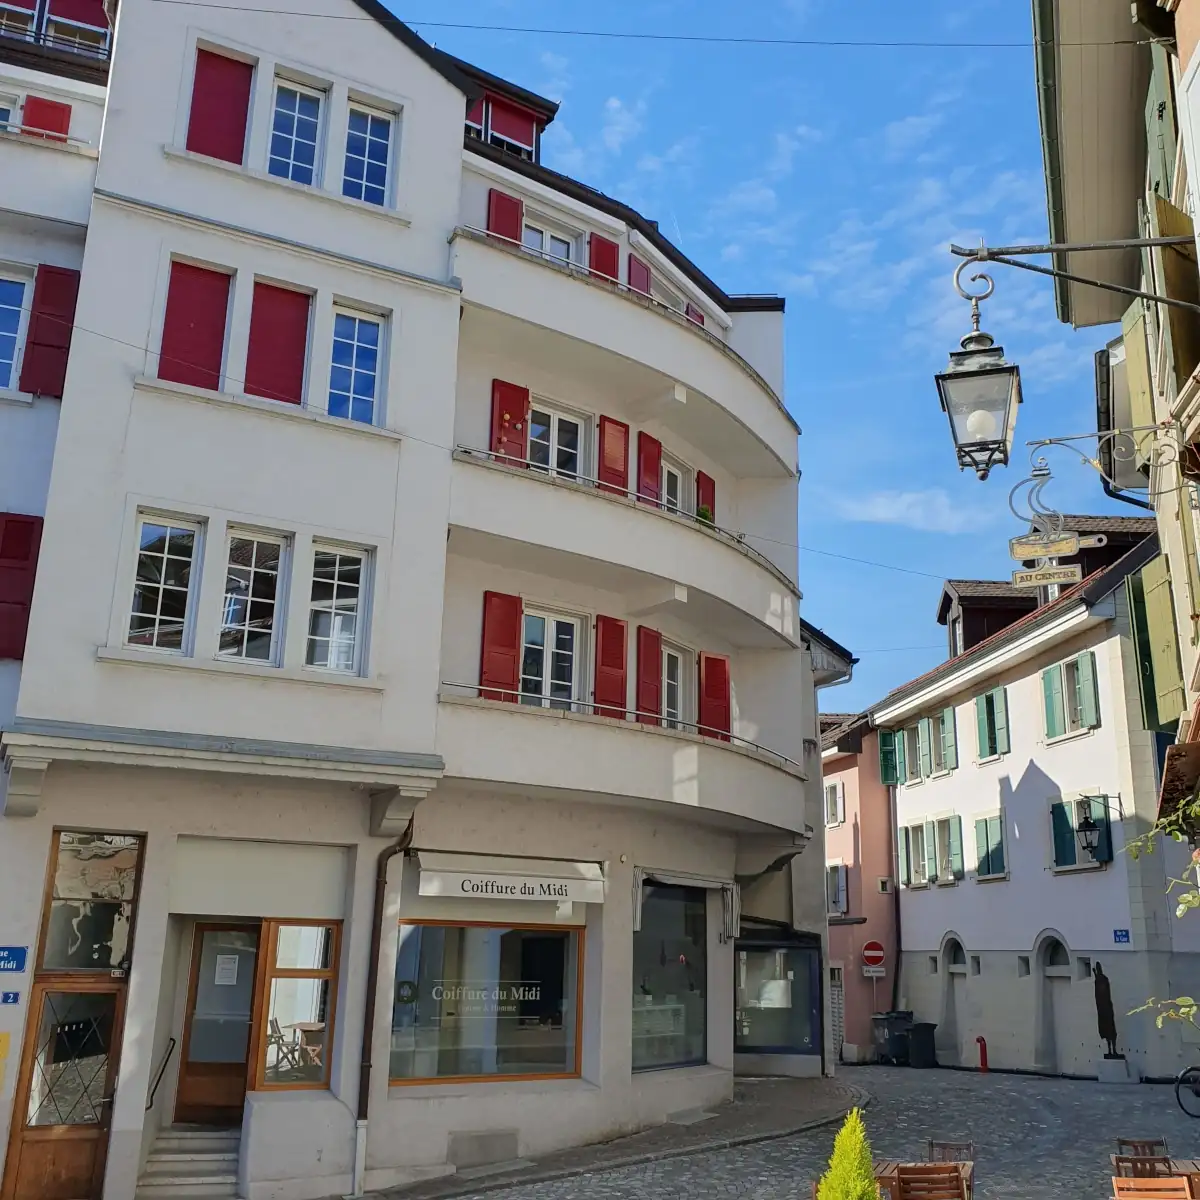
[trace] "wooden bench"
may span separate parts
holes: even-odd
[[[1194,1200],[1188,1178],[1183,1176],[1148,1178],[1125,1178],[1113,1176],[1112,1183],[1116,1200]]]
[[[969,1187],[970,1169],[969,1164],[961,1162],[939,1162],[926,1164],[899,1164],[896,1169],[897,1187],[894,1200],[969,1200]]]

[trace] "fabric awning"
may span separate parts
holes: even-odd
[[[735,939],[738,935],[740,924],[740,886],[734,881],[674,871],[665,871],[651,868],[635,867],[633,873],[633,928],[636,933],[641,928],[643,884],[650,883],[721,891],[722,904],[722,938],[726,941]]]
[[[530,149],[534,149],[536,134],[536,122],[533,115],[504,101],[491,98],[490,132],[512,142]]]
[[[108,29],[109,22],[104,9],[103,0],[50,0],[49,9],[51,16],[88,25],[103,30]]]
[[[419,895],[424,896],[463,899],[533,901],[545,903],[604,903],[607,882],[600,863],[532,858],[503,857],[420,850],[417,854],[420,870]]]
[[[1194,840],[1200,837],[1200,828],[1187,813],[1181,812],[1182,807],[1194,799],[1200,779],[1200,742],[1193,741],[1168,747],[1162,774],[1159,799],[1158,820],[1178,821],[1182,833]]]

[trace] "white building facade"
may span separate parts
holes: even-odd
[[[1161,758],[1170,739],[1147,729],[1138,680],[1145,655],[1145,584],[1162,575],[1156,536],[1151,535],[1111,566],[885,698],[871,713],[881,732],[884,775],[896,782],[896,844],[902,947],[900,1007],[913,1010],[914,1020],[933,1022],[939,1063],[977,1067],[982,1037],[991,1067],[1080,1076],[1171,1077],[1196,1054],[1179,1022],[1156,1029],[1153,1013],[1130,1014],[1149,999],[1190,993],[1200,973],[1200,943],[1190,922],[1176,919],[1167,888],[1187,861],[1188,848],[1168,842],[1151,854],[1130,855],[1128,844],[1146,834],[1155,819]],[[1120,1062],[1105,1064],[1097,996],[1110,994]]]
[[[0,322],[9,371],[0,385],[0,717],[4,767],[0,845],[0,1118],[4,1200],[201,1194],[299,1198],[356,1193],[625,1133],[729,1096],[737,1063],[818,1075],[823,1067],[825,909],[814,688],[848,673],[850,657],[799,618],[796,425],[782,404],[782,299],[727,296],[633,210],[539,166],[538,141],[555,105],[433,50],[371,0],[333,2],[329,21],[125,1],[97,47],[60,44],[49,9],[0,48],[0,177]],[[755,919],[785,933],[742,939]]]

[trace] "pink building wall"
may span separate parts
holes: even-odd
[[[847,867],[847,911],[842,918],[831,914],[829,933],[829,964],[842,963],[845,999],[844,1037],[846,1060],[868,1058],[872,1041],[872,1013],[891,1009],[897,959],[895,880],[893,876],[893,836],[888,787],[880,782],[877,730],[864,733],[861,753],[826,758],[823,763],[824,784],[840,782],[844,789],[844,821],[826,827],[826,864],[841,863]],[[872,939],[884,943],[886,975],[876,981],[862,976],[861,946]],[[888,893],[880,893],[879,879],[890,880]]]

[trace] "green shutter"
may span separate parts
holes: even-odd
[[[1184,480],[1177,490],[1177,519],[1180,526],[1183,543],[1187,589],[1186,595],[1180,594],[1186,619],[1181,626],[1188,636],[1191,644],[1196,645],[1198,634],[1197,610],[1200,606],[1200,560],[1197,556],[1197,545],[1194,516],[1191,505],[1194,492],[1192,485]],[[1176,572],[1174,577],[1179,578],[1180,573]]]
[[[1003,814],[994,817],[988,818],[989,862],[992,874],[1001,875],[1005,873],[1005,863],[1003,837]]]
[[[895,731],[894,740],[897,782],[902,784],[908,781],[906,756],[907,742],[905,729]]]
[[[988,821],[985,817],[975,820],[975,829],[977,864],[977,875],[986,876],[993,873],[990,866],[990,846],[988,830]]]
[[[1156,688],[1145,601],[1145,589],[1147,582],[1145,570],[1132,573],[1125,580],[1126,601],[1129,609],[1138,678],[1142,720],[1145,730],[1155,730],[1160,727],[1156,703]]]
[[[1086,729],[1097,728],[1100,724],[1099,701],[1095,665],[1095,654],[1091,651],[1086,651],[1076,658],[1077,670],[1077,687],[1079,700],[1081,725]]]
[[[943,767],[948,770],[955,770],[958,764],[957,753],[956,724],[955,707],[948,707],[943,710],[941,722],[942,752]]]
[[[881,728],[878,732],[879,766],[881,783],[885,785],[894,785],[899,782],[897,770],[896,736],[893,731]]]
[[[1107,797],[1094,797],[1090,799],[1091,815],[1100,828],[1100,832],[1096,850],[1094,856],[1094,861],[1106,863],[1113,860],[1111,821]]]
[[[1052,804],[1051,810],[1053,841],[1054,867],[1075,866],[1077,861],[1075,828],[1066,804],[1060,801]]]
[[[1055,666],[1042,671],[1046,737],[1050,739],[1060,736],[1065,732],[1063,708],[1062,677],[1061,667]]]
[[[897,859],[898,879],[901,886],[909,886],[911,877],[909,864],[910,850],[910,839],[908,827],[898,827],[897,832],[897,847],[896,851]]]
[[[955,815],[950,818],[950,839],[950,865],[952,877],[956,880],[961,880],[965,875],[964,865],[962,821],[960,816]]]
[[[921,778],[928,778],[932,773],[932,721],[928,718],[922,718],[917,725],[918,735],[918,743]]]
[[[1167,559],[1160,554],[1140,572],[1145,610],[1145,628],[1149,646],[1151,684],[1153,688],[1155,724],[1146,727],[1173,726],[1186,707],[1186,698],[1180,663],[1177,631]]]
[[[1155,423],[1154,394],[1149,362],[1149,340],[1144,301],[1137,298],[1122,317],[1122,338],[1125,351],[1126,379],[1130,402],[1131,424],[1134,428],[1151,426]],[[1150,430],[1132,435],[1137,445],[1137,464],[1143,466],[1147,463],[1154,443],[1154,433]]]
[[[995,752],[991,746],[991,741],[987,710],[987,694],[975,697],[975,704],[977,727],[977,737],[978,759],[983,760],[992,756]]]
[[[938,875],[936,835],[936,823],[927,820],[924,824],[924,834],[926,870],[926,880],[931,884],[937,881]]]
[[[1008,723],[1007,695],[1006,688],[1000,687],[991,692],[994,698],[993,708],[996,731],[996,753],[1001,754],[1009,753],[1011,748]]]
[[[1165,47],[1156,42],[1151,45],[1151,70],[1145,110],[1147,155],[1150,191],[1169,199],[1172,193],[1177,139],[1171,91],[1171,76],[1170,59]]]
[[[1182,389],[1200,361],[1200,316],[1190,309],[1172,306],[1166,310],[1165,319],[1170,331],[1170,356],[1178,388]],[[1189,246],[1163,246],[1157,252],[1157,260],[1161,266],[1159,290],[1168,297],[1196,304],[1199,298],[1194,244]],[[1151,206],[1159,232],[1158,236],[1196,236],[1192,219],[1160,194],[1153,197]]]

